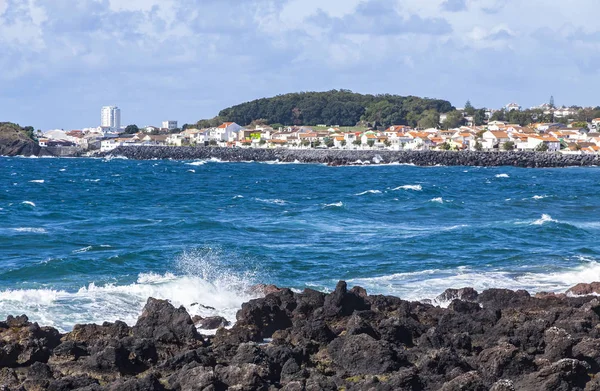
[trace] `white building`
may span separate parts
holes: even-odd
[[[119,108],[115,106],[104,106],[101,111],[101,127],[106,128],[119,129],[121,126],[121,112]]]
[[[168,121],[163,121],[162,124],[162,128],[164,129],[173,130],[178,128],[178,121],[174,121],[170,120]]]

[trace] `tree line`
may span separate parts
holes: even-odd
[[[202,127],[209,127],[217,125],[223,122],[235,122],[241,125],[246,126],[257,120],[261,120],[265,123],[286,126],[313,126],[317,125],[340,126],[354,126],[360,123],[372,126],[380,126],[403,125],[428,127],[439,125],[439,113],[447,113],[456,109],[446,100],[433,99],[410,96],[405,97],[391,94],[375,95],[354,93],[348,90],[334,90],[325,92],[305,92],[280,95],[270,98],[264,98],[244,103],[222,110],[216,118],[198,121],[197,126]]]

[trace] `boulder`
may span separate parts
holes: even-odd
[[[165,300],[160,300],[149,298],[144,308],[142,313],[133,329],[133,335],[137,338],[147,338],[162,343],[182,345],[187,342],[194,341],[202,341],[202,337],[198,333],[190,316],[183,307],[175,308],[172,304]]]
[[[594,282],[590,283],[581,283],[574,286],[567,290],[565,294],[576,296],[582,296],[595,294],[600,296],[600,282]]]
[[[333,362],[333,364],[349,376],[362,375],[368,374],[373,375],[384,374],[398,370],[403,362],[402,358],[397,356],[397,354],[386,341],[379,341],[366,334],[350,335],[337,338],[328,345],[327,350]]]

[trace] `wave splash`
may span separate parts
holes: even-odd
[[[0,291],[0,319],[10,315],[26,313],[32,320],[44,325],[53,326],[63,332],[71,330],[75,324],[111,322],[121,320],[132,326],[135,323],[149,297],[168,300],[177,307],[184,306],[191,316],[223,316],[231,322],[235,322],[235,315],[243,303],[258,296],[250,290],[254,283],[254,272],[237,273],[225,268],[221,261],[222,251],[213,249],[203,249],[184,252],[175,262],[176,272],[159,273],[140,273],[135,282],[125,285],[111,284],[99,285],[93,282],[74,291],[51,289],[25,289]]]
[[[532,225],[543,225],[547,223],[557,223],[558,221],[553,219],[550,215],[546,214],[543,214],[541,218],[533,222]]]
[[[589,283],[600,280],[600,263],[595,260],[586,260],[585,264],[569,269],[557,269],[548,273],[492,270],[486,271],[477,270],[467,267],[461,267],[447,270],[435,269],[409,273],[401,273],[371,278],[359,278],[348,281],[350,283],[361,286],[374,293],[394,295],[406,300],[415,301],[427,299],[432,300],[449,288],[455,288],[472,287],[481,293],[484,289],[497,288],[502,288],[514,290],[523,289],[533,294],[537,292],[548,292],[563,293],[568,289],[579,283]],[[449,304],[436,302],[441,305]]]

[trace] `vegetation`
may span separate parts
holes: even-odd
[[[510,141],[508,141],[503,144],[503,149],[506,151],[511,151],[515,149],[515,146],[514,142]]]
[[[36,132],[32,126],[28,126],[22,127],[17,124],[9,122],[0,122],[0,130],[4,133],[20,133],[24,134],[28,138],[34,141],[38,141],[35,136]]]
[[[542,142],[535,148],[535,150],[540,152],[544,152],[548,151],[548,145],[546,143]]]
[[[198,121],[197,126],[202,128],[216,126],[223,122],[235,122],[241,125],[246,126],[260,119],[261,122],[281,126],[315,126],[320,124],[331,126],[354,126],[362,121],[373,126],[381,126],[402,125],[432,127],[439,126],[439,114],[453,111],[454,107],[448,101],[410,96],[406,97],[386,94],[382,95],[365,95],[345,90],[334,90],[326,92],[306,92],[281,95],[271,98],[260,99],[238,105],[222,110],[217,117]]]
[[[127,126],[124,131],[125,134],[137,134],[139,131],[139,129],[137,125],[133,124]]]

